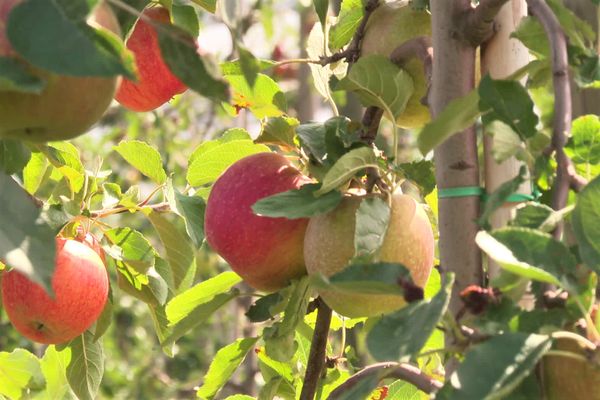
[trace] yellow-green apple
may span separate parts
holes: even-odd
[[[30,73],[45,81],[46,85],[40,94],[27,93],[12,91],[0,91],[0,138],[11,138],[39,142],[70,139],[84,133],[101,118],[113,99],[119,79],[115,77],[79,77],[55,74],[33,66],[24,61],[12,48],[6,36],[6,24],[12,8],[23,0],[2,0],[0,6],[0,56],[13,58],[24,64]],[[115,33],[120,34],[118,21],[108,5],[102,2],[95,9],[88,21],[91,24],[97,24]]]
[[[390,221],[377,257],[377,261],[402,264],[410,271],[414,284],[424,288],[432,269],[434,256],[434,238],[430,222],[424,209],[410,196],[401,194],[393,194]],[[312,217],[307,228],[304,245],[304,255],[308,274],[321,273],[327,277],[343,270],[354,255],[355,215],[362,199],[358,196],[345,198],[339,206],[329,213]],[[333,290],[324,290],[319,293],[327,304],[338,313],[350,317],[362,317],[373,316],[394,311],[405,305],[405,301],[401,296],[372,294],[355,294]]]
[[[361,55],[379,54],[388,57],[400,45],[411,39],[422,36],[431,37],[431,24],[430,15],[425,11],[416,10],[411,8],[405,0],[392,3],[384,3],[375,10],[368,21],[361,47]],[[403,128],[414,128],[422,126],[429,121],[431,117],[428,107],[422,104],[421,100],[427,93],[428,83],[426,79],[422,60],[412,57],[403,67],[413,79],[414,91],[404,111],[396,120],[397,125]]]
[[[107,271],[101,258],[90,246],[75,240],[56,238],[56,249],[55,268],[51,282],[54,297],[49,296],[42,287],[15,269],[2,273],[2,299],[4,308],[13,326],[24,336],[33,341],[46,344],[64,343],[80,335],[94,323],[103,311],[108,295],[109,285]]]
[[[135,82],[128,79],[124,79],[117,92],[115,99],[125,107],[131,110],[141,112],[153,110],[170,100],[173,96],[184,92],[187,88],[170,70],[163,60],[160,48],[155,24],[170,24],[170,14],[166,8],[159,6],[144,9],[142,16],[136,23],[130,36],[126,42],[126,46],[134,54],[139,80]]]
[[[549,400],[561,400],[565,399],[574,400],[600,400],[600,367],[588,361],[562,356],[554,355],[544,357],[542,361],[543,381],[545,392],[545,398]],[[562,338],[555,341],[554,346],[556,350],[573,353],[580,356],[586,357],[585,352],[578,343],[570,339]],[[596,348],[595,355],[596,363],[600,363],[600,351]]]
[[[248,156],[231,165],[216,181],[208,198],[205,215],[205,232],[207,241],[212,248],[230,264],[231,268],[253,287],[260,290],[273,291],[283,287],[289,283],[291,279],[304,275],[306,271],[304,264],[303,251],[304,236],[308,220],[302,219],[273,218],[255,215],[251,208],[254,203],[263,198],[282,192],[295,189],[311,181],[291,164],[284,156],[274,153],[265,152]]]

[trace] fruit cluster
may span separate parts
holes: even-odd
[[[135,25],[125,45],[134,55],[138,78],[136,82],[115,77],[68,76],[44,70],[29,63],[13,49],[7,36],[7,25],[11,11],[24,0],[3,0],[0,4],[0,57],[6,57],[24,66],[29,73],[46,83],[41,93],[30,93],[8,90],[0,91],[0,139],[7,138],[38,142],[42,142],[71,139],[84,133],[103,116],[114,98],[126,108],[136,111],[151,111],[168,101],[175,95],[184,92],[187,88],[169,69],[162,58],[158,38],[158,30],[171,23],[167,8],[156,6],[145,9]],[[94,10],[88,20],[88,24],[100,26],[107,29],[117,35],[121,34],[118,22],[110,7],[102,1]]]

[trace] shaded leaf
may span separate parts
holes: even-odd
[[[290,219],[305,218],[309,218],[313,216],[326,213],[334,209],[342,200],[343,196],[339,191],[333,190],[317,198],[315,194],[320,188],[321,184],[305,184],[300,189],[296,189],[276,194],[259,200],[252,207],[253,212],[258,215],[270,217],[282,217]]]
[[[376,156],[373,149],[369,147],[362,147],[350,151],[340,158],[327,173],[323,180],[322,187],[314,193],[319,196],[345,184],[360,171],[370,167],[375,168],[379,167]]]
[[[409,358],[416,355],[423,347],[435,329],[446,310],[448,306],[454,281],[454,275],[448,274],[442,289],[430,300],[425,300],[409,304],[402,309],[391,314],[383,316],[371,329],[367,337],[367,344],[369,351],[374,358],[379,361],[390,360],[399,360]]]
[[[104,353],[101,341],[93,341],[93,334],[87,331],[73,340],[63,349],[59,352],[70,354],[70,359],[66,371],[67,379],[71,388],[78,398],[84,400],[93,400],[97,396],[104,371]]]
[[[362,200],[356,212],[355,235],[354,234],[355,260],[367,261],[376,254],[383,243],[388,226],[391,213],[391,209],[386,201],[378,197],[370,197]]]

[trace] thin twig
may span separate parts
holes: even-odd
[[[350,43],[347,48],[330,56],[322,57],[320,62],[322,66],[328,65],[344,59],[351,64],[355,62],[360,56],[360,47],[365,34],[367,24],[371,15],[380,5],[380,0],[368,0],[364,10],[365,10],[363,17]]]
[[[95,219],[99,218],[103,218],[112,215],[124,213],[129,211],[132,209],[144,207],[150,208],[154,211],[159,212],[168,212],[171,210],[170,206],[168,202],[162,202],[157,204],[147,205],[137,205],[134,207],[119,207],[107,209],[92,211],[90,213],[90,217]]]
[[[443,383],[425,374],[415,366],[407,363],[388,362],[384,362],[371,365],[353,375],[333,391],[327,399],[334,400],[340,398],[350,390],[362,380],[371,376],[375,375],[381,380],[388,378],[400,379],[409,383],[425,393],[430,394],[440,389],[443,385]]]
[[[318,383],[325,365],[326,357],[326,347],[328,339],[328,335],[332,316],[332,311],[321,298],[317,298],[317,318],[314,332],[311,344],[310,352],[302,388],[300,396],[300,400],[313,400],[317,389]]]
[[[491,38],[495,32],[494,25],[494,19],[504,4],[508,2],[508,0],[480,0],[478,6],[468,10],[463,21],[461,33],[465,40],[472,45],[477,46],[485,42]]]
[[[552,145],[557,163],[557,176],[553,191],[552,206],[556,211],[565,207],[571,183],[569,161],[564,149],[570,130],[572,119],[571,88],[569,80],[568,67],[567,38],[557,18],[546,2],[542,0],[527,0],[530,11],[541,23],[550,43],[551,49],[554,95],[554,115]],[[562,234],[563,224],[558,224],[553,234],[556,238],[560,238]]]

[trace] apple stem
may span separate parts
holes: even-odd
[[[313,400],[315,396],[319,380],[322,375],[326,360],[326,347],[328,339],[328,335],[332,316],[332,311],[320,297],[315,300],[317,308],[317,318],[313,336],[303,384],[300,396],[300,400]]]

